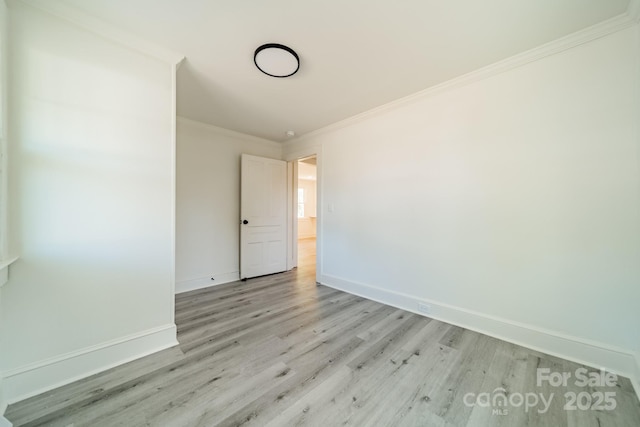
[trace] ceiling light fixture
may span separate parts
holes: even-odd
[[[261,46],[256,49],[254,55],[254,63],[260,71],[270,76],[280,78],[290,77],[298,71],[300,63],[298,55],[290,48],[281,44],[269,43]]]

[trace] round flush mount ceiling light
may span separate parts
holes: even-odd
[[[254,55],[254,62],[258,69],[269,76],[280,78],[288,77],[293,75],[299,70],[299,58],[295,51],[288,47],[280,44],[271,43],[260,46],[256,49]]]

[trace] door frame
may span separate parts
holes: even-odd
[[[320,283],[320,279],[323,271],[322,264],[323,219],[322,162],[322,147],[314,145],[292,150],[283,156],[288,165],[287,170],[288,174],[287,185],[287,200],[289,205],[287,222],[288,237],[287,242],[287,269],[291,269],[297,266],[297,256],[298,252],[297,237],[297,201],[298,167],[297,162],[301,159],[314,156],[316,157],[316,261],[316,282]]]

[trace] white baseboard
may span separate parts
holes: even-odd
[[[327,275],[321,275],[320,282],[324,285],[388,305],[426,316],[538,351],[599,369],[603,369],[628,378],[635,382],[636,392],[640,391],[637,385],[640,378],[640,358],[629,350],[548,330],[469,310],[388,290]],[[418,303],[427,303],[431,309],[429,314],[418,312]]]
[[[5,412],[7,407],[7,405],[6,401],[4,397],[3,386],[3,381],[1,375],[0,378],[0,427],[12,427],[12,423],[10,423],[7,419],[2,416]]]
[[[631,380],[639,400],[640,400],[640,351],[635,352],[635,375]]]
[[[19,257],[9,257],[9,258],[2,260],[0,260],[0,288],[8,282],[10,265],[19,259],[17,258]]]
[[[108,342],[86,348],[50,359],[38,362],[2,373],[3,380],[4,402],[11,404],[106,370],[170,347],[177,345],[175,324],[169,324]]]
[[[176,293],[181,293],[195,290],[240,280],[239,271],[234,271],[234,272],[218,274],[200,278],[188,280],[178,281],[176,283]]]

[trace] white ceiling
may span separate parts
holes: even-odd
[[[284,141],[286,130],[294,130],[298,136],[448,80],[569,34],[625,12],[629,0],[328,0],[317,1],[284,0],[58,0],[150,41],[185,55],[186,60],[178,71],[178,114],[187,118],[276,141]],[[258,71],[253,63],[253,50],[265,43],[281,43],[293,48],[301,58],[300,72],[290,78],[280,79],[270,77]]]

